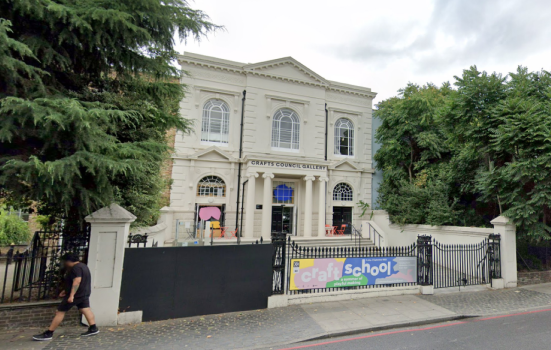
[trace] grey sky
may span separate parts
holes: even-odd
[[[375,102],[392,96],[410,81],[419,84],[430,82],[438,84],[449,81],[473,64],[484,70],[505,73],[514,71],[519,64],[528,66],[530,70],[551,69],[551,0],[400,0],[388,1],[354,0],[329,1],[321,0],[282,0],[276,1],[254,0],[197,0],[190,5],[206,11],[215,23],[223,25],[227,28],[198,43],[190,42],[179,46],[180,51],[187,51],[250,63],[287,56],[292,56],[327,79],[370,87],[379,94]]]

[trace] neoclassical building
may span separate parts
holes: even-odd
[[[215,227],[225,227],[232,232],[238,227],[244,239],[270,238],[272,232],[281,232],[304,237],[320,237],[325,235],[327,226],[358,225],[361,212],[357,202],[372,203],[372,100],[376,94],[369,88],[329,81],[291,57],[280,58],[263,62],[248,64],[185,52],[179,59],[183,71],[181,82],[187,86],[186,98],[181,102],[181,116],[194,121],[191,133],[177,132],[174,147],[170,206],[163,208],[161,220],[165,241],[193,234],[201,225],[199,214],[202,208],[218,208],[221,214]]]

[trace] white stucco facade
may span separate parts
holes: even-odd
[[[181,102],[181,116],[194,121],[191,134],[177,133],[174,147],[170,206],[163,208],[161,222],[165,226],[165,241],[174,239],[177,222],[184,223],[188,230],[197,223],[197,210],[203,206],[218,206],[224,214],[222,225],[233,231],[236,227],[237,211],[244,216],[238,222],[243,238],[269,238],[272,231],[286,230],[289,234],[307,237],[325,236],[325,225],[338,225],[347,222],[360,226],[358,201],[371,203],[373,170],[372,161],[372,99],[377,95],[368,88],[328,81],[291,57],[251,64],[247,64],[189,53],[185,53],[179,59],[183,72],[181,81],[187,88],[186,98]],[[244,202],[237,207],[239,163],[241,166],[241,188]],[[242,106],[244,104],[242,143],[242,156],[239,158]],[[337,185],[340,192],[335,195],[334,190]],[[212,183],[203,185],[204,180]]]

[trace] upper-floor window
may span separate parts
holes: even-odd
[[[299,139],[300,123],[299,118],[293,110],[283,108],[276,112],[273,119],[272,134],[272,148],[275,148],[287,150],[299,150]]]
[[[340,183],[335,186],[335,187],[333,191],[333,200],[338,201],[353,201],[353,191],[350,185],[349,185],[345,183]]]
[[[335,154],[337,155],[354,156],[354,127],[351,121],[344,118],[342,118],[337,120],[335,124]]]
[[[228,106],[224,101],[216,99],[211,99],[206,102],[203,108],[201,135],[201,141],[221,143],[228,143],[229,139],[229,120],[230,110]]]
[[[217,176],[206,176],[199,181],[197,191],[197,195],[203,197],[225,197],[226,187],[224,180]]]

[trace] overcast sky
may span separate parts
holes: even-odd
[[[518,64],[528,66],[529,70],[551,69],[551,0],[346,0],[333,1],[317,0],[196,0],[190,2],[191,7],[205,11],[216,24],[224,25],[226,30],[212,34],[200,43],[190,42],[178,46],[180,52],[187,51],[247,63],[253,63],[287,56],[291,56],[327,79],[368,87],[378,93],[375,102],[394,96],[398,89],[410,82],[421,84],[432,82],[438,85],[445,81],[450,81],[471,65],[477,65],[479,69],[506,74],[515,70]]]

